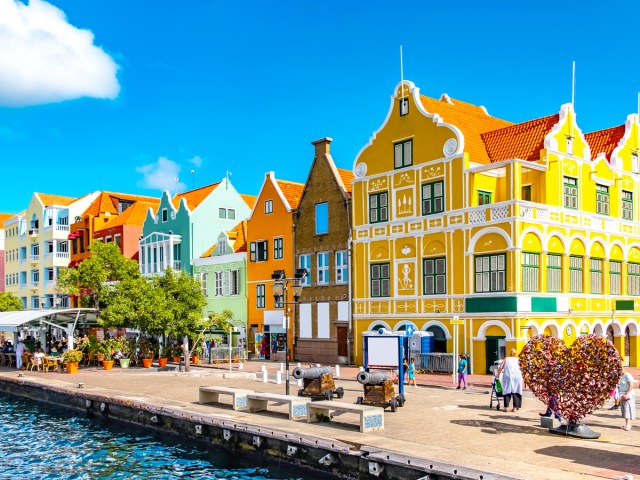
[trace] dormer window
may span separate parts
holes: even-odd
[[[574,137],[570,136],[567,136],[566,141],[566,151],[567,155],[573,155],[573,143]]]
[[[167,222],[168,218],[168,212],[166,208],[162,210],[162,222]]]
[[[227,253],[226,250],[227,245],[225,241],[223,240],[222,239],[219,243],[219,253],[220,255],[224,255]]]
[[[399,103],[400,111],[400,116],[404,116],[408,114],[409,112],[409,99],[406,97],[400,99]]]

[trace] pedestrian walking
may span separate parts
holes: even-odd
[[[497,376],[503,373],[503,378],[502,382],[504,401],[504,411],[507,411],[511,400],[513,399],[513,404],[511,412],[521,409],[523,381],[522,373],[520,369],[519,362],[517,355],[517,351],[514,347],[510,352],[509,356],[503,359],[497,371]]]
[[[413,383],[414,387],[418,387],[417,386],[415,378],[415,359],[411,357],[411,360],[408,366],[408,385],[410,385]]]
[[[619,381],[618,386],[618,390],[620,398],[620,408],[621,414],[624,420],[624,424],[622,428],[626,431],[631,430],[631,420],[636,419],[635,390],[635,385],[636,381],[629,372],[623,371],[624,372]]]
[[[463,383],[464,387],[463,389],[466,390],[467,388],[467,381],[468,363],[464,354],[459,354],[458,373],[458,384],[457,389],[461,389],[461,383]]]

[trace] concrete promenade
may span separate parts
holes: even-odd
[[[405,387],[407,404],[396,413],[385,412],[385,430],[360,434],[354,422],[342,423],[348,416],[340,417],[340,423],[307,424],[303,421],[290,421],[276,408],[267,413],[236,412],[226,406],[198,405],[198,387],[202,385],[223,385],[260,391],[284,393],[285,385],[275,383],[279,363],[251,361],[241,371],[233,364],[231,379],[228,364],[195,366],[190,373],[136,368],[105,371],[94,367],[82,368],[77,375],[57,373],[23,372],[32,381],[76,388],[79,382],[84,383],[85,391],[94,391],[109,396],[134,399],[157,405],[166,405],[201,414],[220,415],[263,426],[334,439],[359,447],[364,445],[427,459],[520,478],[535,479],[571,479],[622,478],[625,474],[640,478],[640,420],[636,420],[630,433],[621,429],[622,419],[619,412],[602,408],[586,418],[585,423],[602,435],[599,440],[588,441],[553,435],[541,428],[538,414],[545,407],[529,393],[525,392],[522,410],[512,413],[489,409],[491,376],[470,376],[468,390],[455,390],[451,375],[418,375],[418,387]],[[362,386],[354,381],[358,369],[341,367],[337,384],[345,389],[344,401],[353,402],[362,394]],[[17,377],[18,371],[0,366],[0,382],[3,376]],[[263,383],[259,372],[263,362],[269,373],[269,383]],[[299,387],[292,377],[291,393],[296,394]],[[257,379],[247,378],[242,373],[257,373]],[[637,379],[640,372],[632,368],[632,373]]]

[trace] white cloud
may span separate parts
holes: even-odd
[[[181,167],[175,162],[165,157],[160,157],[156,162],[135,168],[137,173],[142,173],[143,177],[137,185],[144,188],[162,190],[160,191],[168,190],[172,195],[176,193],[176,189],[180,192],[186,190],[186,184],[178,181],[176,185],[176,178],[178,178]]]
[[[203,161],[202,157],[201,157],[198,155],[197,155],[190,159],[189,158],[189,163],[193,164],[194,166],[199,167],[202,165]]]
[[[0,0],[0,106],[23,106],[50,103],[85,97],[114,99],[121,89],[116,76],[118,65],[103,49],[93,44],[94,36],[89,30],[80,29],[68,23],[63,11],[43,0],[30,0],[28,5],[16,0]]]

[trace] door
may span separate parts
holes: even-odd
[[[337,344],[337,353],[339,357],[343,357],[346,359],[348,355],[348,351],[347,338],[348,328],[345,326],[336,326]]]
[[[492,373],[490,369],[494,364],[496,362],[504,358],[505,354],[506,346],[506,342],[505,337],[501,337],[487,336],[486,339],[486,374],[491,374]]]

